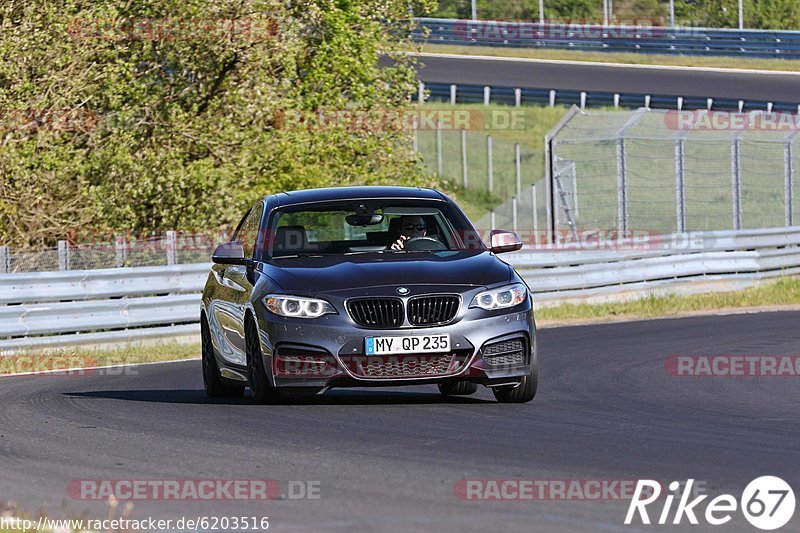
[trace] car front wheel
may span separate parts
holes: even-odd
[[[280,400],[280,396],[279,392],[270,382],[264,366],[263,353],[255,324],[251,321],[248,322],[245,334],[246,338],[248,378],[252,396],[254,402],[258,404],[266,404],[275,403]]]
[[[214,353],[210,330],[206,319],[203,317],[201,321],[201,352],[203,380],[206,393],[210,397],[238,397],[243,395],[244,391],[244,387],[240,386],[230,385],[222,382]]]

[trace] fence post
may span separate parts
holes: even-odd
[[[793,175],[794,171],[793,160],[793,142],[799,131],[795,131],[786,136],[784,147],[784,184],[785,206],[785,222],[786,226],[793,226]]]
[[[461,156],[462,160],[463,180],[463,187],[467,189],[468,183],[468,171],[467,158],[466,135],[466,131],[463,129],[461,129]]]
[[[516,177],[516,196],[521,198],[521,159],[520,144],[516,142],[515,147],[515,155]]]
[[[167,262],[169,266],[178,264],[177,251],[177,234],[175,230],[171,230],[166,232],[166,240]]]
[[[675,142],[676,188],[676,201],[677,233],[684,233],[686,229],[685,198],[685,141],[684,136],[682,133]]]
[[[416,115],[412,119],[412,147],[415,158],[418,152],[418,120]]]
[[[617,209],[617,215],[618,231],[621,237],[625,236],[628,228],[627,166],[627,156],[625,142],[625,137],[630,129],[634,127],[648,110],[645,108],[641,108],[633,114],[619,130],[617,134],[617,197],[618,202]]]
[[[441,128],[441,124],[438,119],[436,122],[436,140],[437,162],[437,176],[441,178],[443,173],[442,143]]]
[[[490,134],[487,138],[487,148],[488,170],[488,189],[490,193],[493,192],[494,185],[493,180],[493,148],[492,137]]]
[[[116,235],[115,238],[114,248],[115,250],[115,263],[117,268],[124,267],[127,257],[127,242],[124,235]]]
[[[616,147],[617,169],[617,229],[621,237],[624,236],[627,229],[627,220],[628,216],[627,209],[627,186],[626,177],[627,177],[626,164],[625,139],[623,135],[617,138]]]
[[[534,235],[535,243],[538,244],[538,223],[537,202],[537,198],[536,185],[532,183],[531,188],[532,214],[533,225],[532,223]]]
[[[732,189],[733,230],[741,230],[741,168],[740,153],[741,131],[736,133],[732,136],[731,149],[731,165]]]
[[[58,245],[59,271],[65,271],[70,269],[69,244],[66,240],[59,240]]]
[[[518,213],[517,208],[518,210],[517,198],[515,195],[512,199],[512,230],[516,233],[518,226]]]
[[[11,270],[10,265],[10,251],[8,246],[0,246],[0,274],[10,273]]]
[[[490,222],[491,230],[497,229],[496,228],[496,214],[494,210],[490,210]]]

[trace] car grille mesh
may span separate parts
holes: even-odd
[[[460,371],[466,362],[466,356],[453,353],[448,354],[428,355],[407,355],[358,357],[345,361],[352,373],[359,377],[379,379],[384,378],[420,378],[451,375]]]
[[[492,366],[513,366],[525,364],[526,359],[525,354],[525,348],[526,344],[523,339],[514,339],[503,341],[485,345],[482,350],[482,356],[485,362]]]
[[[401,300],[392,298],[365,298],[352,300],[347,305],[348,311],[353,320],[358,324],[365,327],[396,327],[402,325],[404,318],[403,306]]]
[[[449,322],[454,318],[458,311],[460,300],[457,296],[423,296],[410,299],[408,303],[408,319],[410,324],[417,326],[435,325]]]

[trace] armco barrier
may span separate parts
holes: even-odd
[[[800,59],[800,31],[714,29],[710,28],[684,27],[671,28],[654,26],[607,26],[554,21],[543,23],[506,21],[417,18],[413,36],[416,41],[456,45],[476,45],[506,47],[545,48],[590,51],[749,57]]]
[[[585,107],[610,107],[632,109],[646,108],[659,109],[733,111],[743,112],[758,111],[796,113],[800,112],[800,105],[796,102],[787,102],[760,100],[739,100],[727,98],[685,97],[674,95],[634,93],[617,93],[602,91],[559,90],[543,87],[528,87],[484,86],[472,84],[452,84],[432,82],[420,82],[421,89],[412,96],[415,100],[419,99],[418,92],[425,92],[425,102],[434,101],[457,103],[485,103],[515,105],[557,105]]]
[[[737,231],[717,231],[652,237],[637,241],[635,250],[628,243],[597,250],[582,249],[562,244],[525,248],[520,252],[501,256],[517,269],[531,287],[537,305],[628,299],[650,295],[677,294],[739,289],[772,277],[800,274],[800,226],[784,228]],[[106,344],[185,336],[197,337],[201,292],[210,264],[81,271],[0,275],[0,354],[33,348],[51,348],[63,346]]]

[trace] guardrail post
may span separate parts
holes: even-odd
[[[521,198],[521,153],[520,144],[516,142],[515,147],[515,156],[516,178],[516,196]]]
[[[123,235],[116,235],[115,238],[114,248],[115,250],[115,265],[119,268],[124,266],[127,259],[127,241]]]
[[[550,107],[554,107],[555,106],[556,96],[556,90],[550,90],[549,97],[549,103]]]
[[[686,230],[685,200],[685,140],[682,134],[675,142],[676,189],[676,204],[677,226],[677,233],[684,233]]]
[[[467,146],[466,131],[463,129],[461,129],[461,157],[462,161],[463,183],[463,187],[467,189],[468,183],[468,176],[467,153]]]
[[[615,93],[613,96],[614,108],[617,109],[619,108],[620,102],[620,95],[619,93]]]
[[[451,84],[450,87],[450,101],[451,105],[456,105],[457,85],[455,84]]]
[[[741,153],[741,130],[733,135],[731,145],[731,165],[732,187],[733,230],[741,230],[741,174],[741,163],[740,159]]]
[[[522,91],[519,87],[514,89],[515,97],[515,106],[517,107],[521,106],[521,95]]]
[[[484,86],[484,105],[489,105],[490,101],[491,89],[489,86]]]
[[[442,142],[441,129],[441,124],[438,119],[436,122],[436,141],[437,163],[437,176],[441,178],[443,174]]]
[[[488,178],[488,188],[489,192],[493,192],[494,185],[493,174],[493,146],[492,137],[490,134],[487,138],[487,156],[488,164],[487,162]]]
[[[177,234],[175,230],[171,230],[166,232],[166,240],[167,262],[169,266],[178,264],[177,251]]]
[[[587,93],[583,90],[580,94],[580,107],[582,110],[585,109],[586,105]]]
[[[68,241],[64,240],[59,240],[58,245],[59,271],[65,271],[70,269],[69,245]]]
[[[10,251],[8,246],[0,246],[0,274],[5,274],[11,272],[10,263]]]
[[[677,97],[677,110],[680,111],[682,110],[683,106],[683,101],[684,101],[683,97]]]
[[[418,87],[418,101],[420,104],[424,103],[425,99],[425,95],[424,93],[425,89],[425,85],[424,82],[420,81]]]

